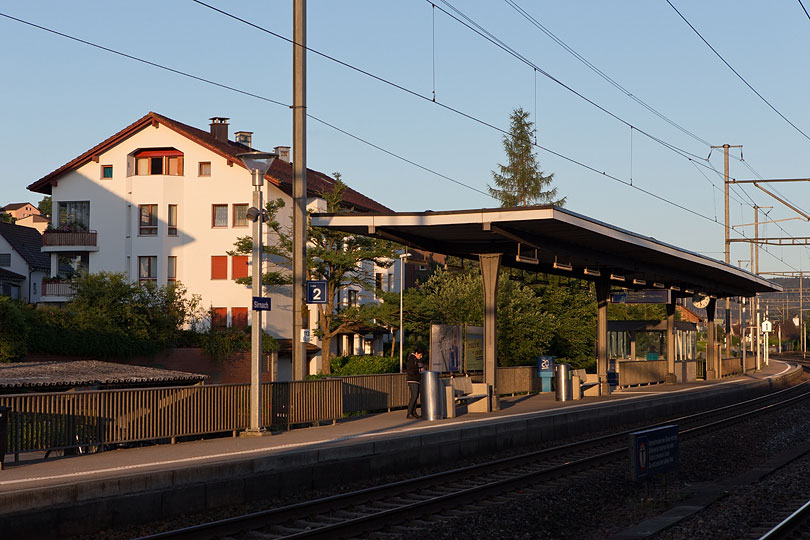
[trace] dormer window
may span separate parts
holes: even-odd
[[[183,153],[173,148],[165,148],[163,149],[154,149],[142,150],[134,154],[135,164],[135,175],[162,175],[183,176]]]

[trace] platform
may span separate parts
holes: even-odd
[[[650,385],[569,402],[556,402],[553,393],[500,398],[501,411],[460,415],[456,418],[432,421],[406,419],[406,410],[345,419],[334,425],[291,430],[258,437],[230,437],[107,451],[95,454],[44,459],[34,455],[22,455],[18,463],[8,456],[5,469],[0,472],[0,527],[31,537],[32,531],[58,531],[61,535],[80,534],[92,523],[125,524],[142,515],[171,515],[181,512],[193,512],[298,490],[318,488],[381,474],[389,474],[431,464],[447,464],[474,455],[605,429],[710,404],[718,406],[789,384],[802,375],[800,369],[773,359],[770,366],[759,372],[715,381],[670,385]]]

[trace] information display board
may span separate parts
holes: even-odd
[[[669,425],[662,427],[631,433],[629,446],[630,456],[630,466],[631,478],[635,481],[643,479],[649,476],[665,472],[678,466],[678,425]]]

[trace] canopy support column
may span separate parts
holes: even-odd
[[[676,299],[673,295],[670,301],[666,306],[667,321],[666,328],[667,337],[666,341],[667,345],[667,373],[665,379],[665,384],[675,384],[677,380],[675,373],[675,348],[676,332],[675,325]]]
[[[706,308],[707,316],[707,334],[706,357],[706,380],[714,380],[718,378],[718,372],[716,358],[715,317],[715,313],[716,299],[712,298]]]
[[[602,395],[610,394],[607,381],[608,361],[608,350],[607,346],[608,330],[607,331],[608,323],[607,309],[610,286],[609,280],[603,278],[595,281],[595,286],[597,302],[597,372],[599,379]]]
[[[492,390],[492,411],[499,409],[496,385],[497,355],[497,334],[496,329],[497,293],[499,269],[502,254],[480,254],[479,259],[483,282],[484,302],[484,382],[488,384]]]

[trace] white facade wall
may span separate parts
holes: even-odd
[[[236,284],[232,278],[232,259],[228,258],[228,280],[211,280],[211,256],[227,254],[238,237],[252,235],[252,222],[246,227],[233,227],[233,204],[251,204],[253,188],[249,171],[239,164],[228,165],[227,159],[163,125],[147,127],[100,155],[98,162],[90,162],[62,176],[52,190],[54,226],[58,217],[59,202],[90,201],[90,229],[98,232],[98,251],[89,253],[89,271],[125,272],[133,282],[139,278],[138,257],[157,256],[157,285],[167,284],[168,256],[177,256],[177,278],[188,290],[188,294],[199,294],[202,298],[201,308],[228,308],[229,321],[233,307],[250,308],[252,295],[250,287]],[[134,175],[133,153],[140,149],[174,148],[184,154],[183,176],[159,175]],[[279,338],[291,338],[291,287],[269,292],[272,299],[272,311],[265,313],[263,326],[268,333]],[[139,235],[139,205],[154,204],[158,206],[158,234],[153,236]],[[264,202],[281,197],[286,201],[278,220],[283,224],[289,221],[292,199],[273,185],[265,181]],[[228,208],[228,227],[215,228],[211,225],[214,204],[226,204]],[[169,236],[167,218],[169,204],[176,204],[178,236]],[[211,162],[211,176],[198,177],[199,162]],[[106,165],[113,165],[113,178],[102,180],[102,168]],[[266,241],[268,228],[264,227]]]

